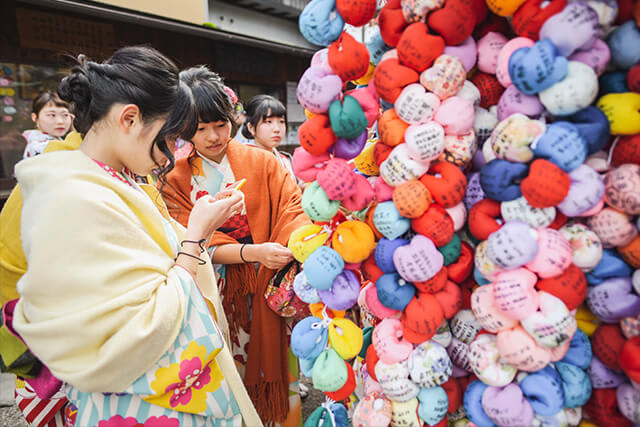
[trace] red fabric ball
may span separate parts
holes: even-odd
[[[362,0],[358,1],[348,0],[336,0],[336,7],[340,15],[346,23],[356,27],[362,26],[371,20],[375,16],[377,1],[375,0]]]
[[[469,212],[468,221],[469,230],[474,237],[479,240],[487,240],[490,234],[498,230],[502,226],[495,220],[501,216],[501,204],[498,202],[491,199],[483,199],[473,205]]]
[[[356,387],[355,374],[352,367],[349,363],[345,361],[348,373],[348,377],[346,382],[341,388],[333,392],[324,392],[327,397],[332,400],[338,402],[346,399],[354,392]]]
[[[338,39],[329,46],[328,51],[328,62],[333,71],[344,81],[356,80],[364,76],[367,72],[369,68],[369,53],[366,45],[354,39],[350,34],[343,32]]]
[[[375,252],[372,252],[370,256],[362,264],[362,271],[366,279],[374,283],[381,277],[384,273],[378,266],[375,260]]]
[[[306,151],[314,155],[319,156],[327,153],[330,147],[334,144],[337,139],[332,129],[328,115],[321,114],[317,114],[304,122],[299,128],[298,133],[300,144]]]
[[[433,295],[424,293],[418,293],[409,303],[402,312],[401,319],[404,338],[411,343],[418,344],[428,340],[434,336],[444,319],[444,315],[439,302]]]
[[[426,281],[422,282],[413,282],[415,287],[422,293],[434,293],[438,292],[444,288],[447,282],[448,272],[447,267],[443,266],[433,277]]]
[[[539,208],[553,207],[563,201],[566,197],[569,191],[571,184],[570,176],[556,165],[545,159],[536,159],[531,163],[528,176],[521,182],[521,190],[523,195],[532,207]]]
[[[474,265],[474,252],[470,245],[465,242],[461,242],[461,250],[458,259],[453,263],[447,266],[448,278],[454,282],[459,284],[465,281],[472,273]]]
[[[477,87],[480,92],[481,96],[480,106],[487,109],[491,106],[497,105],[500,98],[506,89],[502,86],[494,75],[478,72],[471,79],[472,83]]]
[[[459,204],[463,199],[465,195],[467,184],[467,179],[463,172],[454,164],[447,162],[438,162],[430,167],[429,173],[422,176],[420,180],[427,188],[431,194],[435,202],[446,209],[451,208]]]
[[[640,64],[637,64],[629,70],[627,74],[627,84],[629,88],[632,92],[640,93]]]
[[[563,273],[555,277],[539,280],[536,285],[539,290],[544,291],[561,299],[570,311],[580,306],[587,296],[587,282],[583,271],[572,263]]]
[[[511,38],[512,30],[508,20],[505,18],[497,15],[490,11],[489,11],[485,19],[479,22],[475,28],[473,35],[474,39],[478,40],[488,33],[493,32],[504,34],[507,38]]]
[[[365,358],[367,369],[369,376],[377,382],[377,378],[375,374],[375,367],[379,361],[379,357],[373,345],[369,345],[367,349]]]
[[[461,292],[459,287],[453,281],[447,281],[444,288],[440,291],[434,294],[434,296],[438,301],[442,309],[443,314],[446,319],[451,319],[458,312],[462,305]]]
[[[379,166],[387,159],[393,148],[381,142],[377,142],[374,147],[374,152],[373,154],[375,163]],[[378,178],[381,179],[383,178]]]
[[[427,21],[430,28],[442,36],[448,46],[456,46],[462,43],[472,34],[476,21],[476,16],[474,15],[473,2],[470,0],[447,0],[444,7],[433,12],[429,16]]]
[[[600,324],[591,337],[592,348],[595,355],[600,361],[611,369],[619,371],[621,368],[619,362],[619,356],[626,341],[618,325],[616,324]]]
[[[634,135],[629,135],[621,136],[613,149],[612,158],[612,164],[616,167],[626,163],[631,163],[640,165],[640,134],[636,134]]]
[[[432,65],[435,59],[439,57],[443,52],[445,47],[445,43],[442,37],[429,34],[429,29],[424,22],[416,22],[408,26],[404,31],[397,45],[398,57],[401,63],[421,73]]]
[[[558,230],[567,222],[568,218],[567,216],[558,210],[556,210],[556,215],[553,221],[548,227],[554,229],[554,230]]]
[[[382,38],[387,45],[394,47],[396,47],[407,24],[402,11],[401,0],[390,0],[380,11],[378,18],[378,24]]]
[[[567,0],[536,0],[528,0],[519,7],[513,16],[511,25],[518,36],[526,37],[536,41],[539,37],[539,32],[542,26],[547,19],[563,10],[567,3]],[[540,6],[544,3],[544,8]]]
[[[453,221],[444,208],[436,204],[432,204],[426,212],[419,218],[412,219],[411,226],[413,230],[431,239],[437,247],[442,246],[447,244],[453,237],[454,232]]]
[[[640,383],[640,336],[635,336],[624,343],[619,355],[619,365],[628,377],[632,380]]]
[[[386,102],[393,104],[400,94],[403,88],[409,84],[414,83],[419,81],[419,75],[415,70],[403,65],[395,58],[390,58],[379,63],[374,72],[374,84],[378,95]]]
[[[629,20],[633,19],[634,0],[618,0],[618,13],[615,20],[615,24],[619,25]]]
[[[583,408],[586,412],[599,427],[630,427],[631,423],[627,418],[623,416],[619,410],[617,403],[616,389],[593,389],[591,396]]]

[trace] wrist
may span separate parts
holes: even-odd
[[[253,244],[245,244],[241,246],[241,258],[243,262],[251,263],[252,262],[257,262],[256,252],[255,249],[257,245]]]
[[[208,238],[203,231],[198,230],[194,227],[188,227],[185,234],[184,239],[185,240],[189,240],[198,241],[204,238]]]

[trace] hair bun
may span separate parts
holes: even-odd
[[[75,115],[74,126],[81,133],[86,133],[90,125],[88,118],[91,100],[91,94],[90,81],[88,69],[88,61],[84,55],[79,55],[77,59],[79,64],[72,68],[71,74],[63,78],[58,88],[58,94],[62,100],[66,101],[72,104]]]

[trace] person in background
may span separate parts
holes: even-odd
[[[285,152],[281,152],[277,149],[286,137],[286,110],[284,105],[278,100],[272,96],[263,94],[254,97],[248,102],[245,108],[246,114],[246,122],[241,131],[242,135],[254,143],[257,147],[270,152],[274,155],[289,174],[294,181],[297,182],[295,175],[292,168],[292,159],[290,154]]]
[[[288,348],[291,322],[273,312],[268,306],[264,297],[269,280],[280,270],[291,264],[294,256],[286,246],[292,232],[311,222],[301,208],[301,192],[273,154],[262,149],[237,142],[232,137],[237,129],[232,99],[225,91],[222,78],[202,65],[180,72],[180,80],[192,89],[199,120],[198,129],[191,141],[193,149],[189,157],[177,160],[175,168],[167,175],[167,183],[161,190],[171,216],[186,225],[191,211],[201,198],[218,192],[241,181],[246,180],[241,190],[244,195],[245,209],[225,223],[209,238],[208,247],[213,263],[220,273],[219,287],[223,298],[222,304],[229,320],[234,358],[249,393],[264,423],[292,427],[301,425],[301,405],[298,383],[298,362]]]
[[[48,143],[53,140],[62,140],[71,128],[73,117],[70,111],[68,103],[60,99],[58,95],[50,91],[45,91],[33,100],[31,119],[36,124],[36,129],[23,131],[23,135],[27,141],[24,153],[23,158],[29,158],[41,154],[45,149]]]
[[[240,101],[235,106],[235,121],[239,130],[237,131],[235,136],[233,136],[234,139],[244,144],[253,144],[253,140],[246,138],[243,134],[242,130],[246,125],[247,115],[244,106]]]

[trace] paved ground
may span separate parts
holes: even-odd
[[[28,427],[28,423],[23,418],[16,405],[11,406],[0,407],[0,427]],[[312,388],[311,379],[307,378],[303,378],[303,382],[310,388],[310,395],[302,401],[303,416],[305,420],[313,410],[314,410],[324,402],[325,398],[323,393]],[[8,391],[11,383],[7,383],[5,379],[0,376],[0,393]]]
[[[325,395],[320,391],[313,388],[312,384],[312,380],[309,378],[303,377],[302,380],[305,385],[309,388],[310,393],[308,397],[302,400],[302,404],[303,420],[306,420],[309,415],[318,407],[325,401]]]

